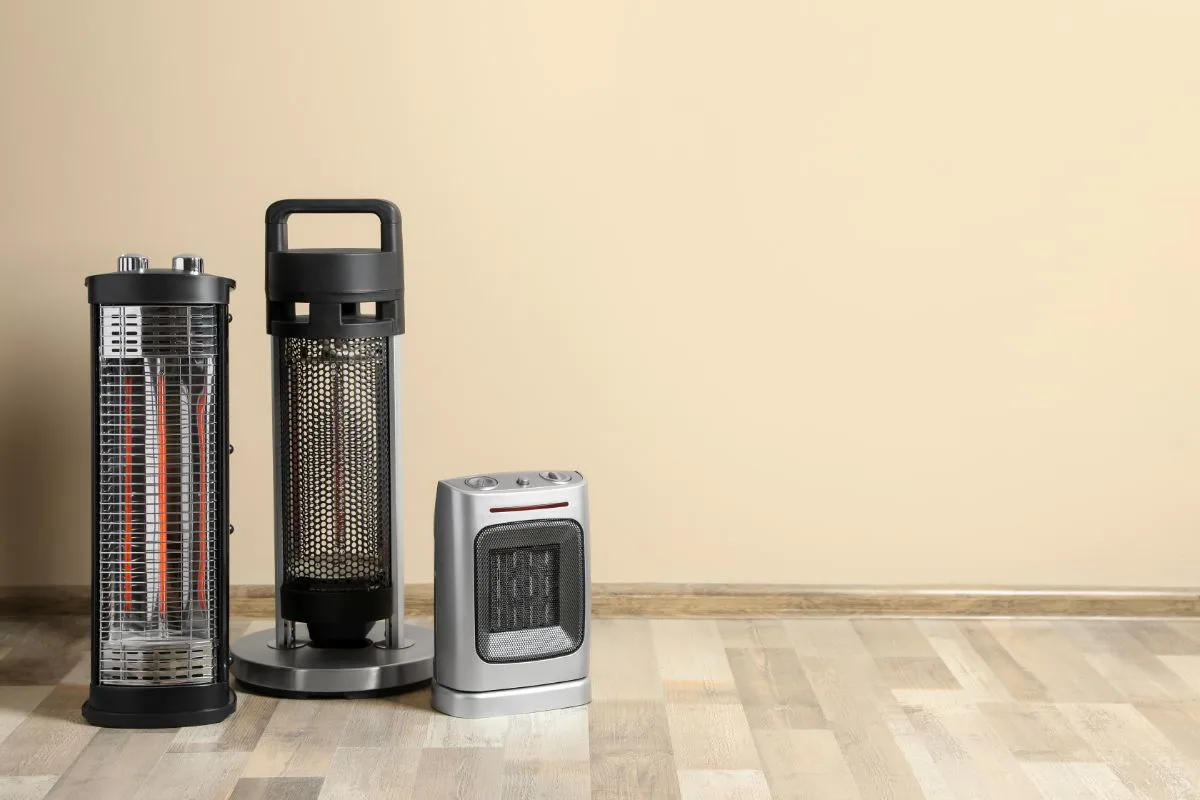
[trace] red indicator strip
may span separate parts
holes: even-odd
[[[493,513],[529,511],[567,507],[569,503],[564,501],[562,502],[535,505],[508,507],[494,507],[489,510]]]

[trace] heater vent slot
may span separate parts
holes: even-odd
[[[389,340],[385,337],[350,339],[283,338],[277,341],[280,412],[281,520],[284,555],[284,583],[289,589],[312,592],[355,592],[390,587],[391,487],[390,449]]]
[[[217,368],[219,348],[218,309],[215,305],[189,306],[101,306],[99,315],[98,390],[98,570],[97,583],[100,683],[120,685],[213,683],[217,677],[215,653],[219,643],[218,548],[219,491],[217,475],[219,423]]]
[[[475,541],[476,598],[476,644],[479,657],[487,663],[505,663],[536,660],[566,655],[574,652],[582,645],[586,610],[585,601],[583,530],[576,521],[560,519],[511,523],[487,527],[480,532]]]

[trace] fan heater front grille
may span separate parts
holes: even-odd
[[[586,612],[585,601],[583,530],[576,521],[570,520],[539,520],[490,526],[480,532],[475,542],[476,586],[476,647],[481,659],[489,663],[507,663],[557,657],[575,652],[582,645]]]

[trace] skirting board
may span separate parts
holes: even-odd
[[[640,584],[606,583],[593,585],[593,612],[595,617],[720,618],[829,617],[1200,617],[1200,589],[1104,589],[937,587],[825,587],[749,584]],[[0,587],[0,614],[87,614],[90,596],[87,587]],[[274,592],[271,586],[234,586],[232,590],[231,615],[237,617],[268,618],[274,615]],[[406,617],[431,617],[433,612],[432,584],[416,584],[406,587]]]

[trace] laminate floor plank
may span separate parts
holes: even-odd
[[[929,641],[936,654],[961,688],[958,696],[962,702],[986,702],[1010,697],[1009,685],[1003,673],[996,669],[989,653],[980,651],[973,643],[974,633],[970,628],[954,622],[935,620],[921,620],[916,623]],[[1003,650],[988,634],[988,638],[997,650]],[[981,643],[986,647],[990,641],[985,640]],[[1004,669],[1007,665],[1000,663],[1000,669]]]
[[[651,625],[659,674],[667,702],[734,703],[739,701],[737,688],[727,658],[725,645],[715,620],[652,620]]]
[[[717,626],[726,648],[757,648],[768,649],[792,647],[791,636],[781,620],[775,619],[763,620],[717,619]]]
[[[886,718],[886,711],[894,702],[871,660],[853,656],[848,659],[824,658],[803,658],[802,662],[827,720],[863,799],[888,798],[895,800],[917,799],[925,796],[912,769],[892,734]]]
[[[1197,691],[1170,668],[1125,626],[1093,621],[1062,621],[1055,624],[1057,629],[1072,631],[1088,663],[1126,699],[1131,701],[1197,697]]]
[[[1122,628],[1141,643],[1147,650],[1156,655],[1200,655],[1200,626],[1196,627],[1197,636],[1188,635],[1187,628],[1195,623],[1188,622],[1155,620],[1132,620],[1119,623]]]
[[[101,729],[96,733],[55,785],[48,796],[52,800],[66,800],[85,796],[90,800],[125,800],[136,795],[161,758],[169,749],[177,733],[172,729],[147,731],[114,729]]]
[[[387,740],[381,740],[377,747],[340,747],[336,750],[321,788],[320,800],[405,800],[421,796],[414,793],[421,752],[421,748],[397,747]]]
[[[662,700],[663,688],[660,676],[651,621],[636,619],[599,619],[593,621],[590,649],[590,676],[592,683],[593,701],[616,700]]]
[[[846,619],[805,619],[783,621],[793,646],[801,657],[847,659],[857,657],[868,659],[872,657],[863,640],[854,627],[854,621]]]
[[[552,764],[573,762],[586,764],[590,759],[589,736],[589,716],[587,707],[578,707],[533,714],[518,715],[509,718],[503,741],[506,760],[537,761]]]
[[[353,709],[353,701],[331,698],[318,700],[283,699],[279,701],[246,765],[244,776],[258,778],[287,777],[322,777],[328,769]]]
[[[90,642],[90,628],[86,618],[70,616],[44,617],[23,636],[20,647],[14,647],[0,662],[0,685],[18,686],[29,685],[58,685],[87,650]]]
[[[862,800],[834,733],[828,730],[755,730],[754,736],[763,770],[772,795],[777,800]]]
[[[58,779],[57,776],[50,775],[48,776],[40,776],[0,777],[0,800],[43,800],[52,789]]]
[[[591,795],[589,762],[548,762],[525,760],[505,760],[502,797],[506,800],[587,800]]]
[[[1017,760],[1038,762],[1049,761],[1090,762],[1099,760],[1060,710],[1053,704],[988,703],[977,706],[1003,743]]]
[[[238,713],[215,725],[144,731],[94,728],[80,718],[90,679],[86,619],[0,619],[0,800],[420,800],[455,797],[506,800],[724,799],[885,800],[1200,799],[1200,620],[779,618],[775,619],[594,619],[591,641],[593,701],[585,707],[491,719],[461,720],[432,712],[428,686],[385,698],[284,700],[239,691]],[[271,627],[272,621],[244,619],[231,626],[232,635]]]
[[[429,747],[421,751],[414,786],[414,797],[423,800],[497,800],[503,797],[504,779],[504,762],[503,749],[496,747]]]
[[[743,708],[738,704],[667,704],[666,711],[675,763],[678,769],[719,770],[759,769],[760,764],[752,733]]]
[[[238,707],[236,713],[217,724],[182,728],[178,731],[170,746],[170,752],[210,752],[219,751],[254,752],[268,723],[273,715],[279,701],[274,698],[256,695],[243,691],[238,693]]]
[[[862,640],[868,652],[875,658],[937,658],[937,654],[928,639],[914,621],[901,619],[870,619],[853,621],[852,626]]]
[[[23,776],[62,775],[83,751],[99,730],[83,722],[80,709],[87,696],[87,687],[71,685],[59,685],[52,688],[41,701],[0,744],[0,775]]]
[[[1022,764],[1023,770],[1046,799],[1054,800],[1135,800],[1135,795],[1117,777],[1107,765],[1095,763],[1071,763],[1032,762]]]
[[[876,659],[877,667],[884,685],[892,689],[911,690],[933,690],[958,692],[964,688],[941,657],[885,657]]]
[[[1017,661],[1013,656],[995,637],[983,621],[964,621],[955,626],[966,644],[977,658],[969,658],[972,663],[979,665],[1003,687],[1003,692],[997,690],[990,679],[985,679],[984,693],[994,700],[1003,700],[1005,692],[1016,702],[1046,702],[1050,700],[1049,691],[1033,672]]]
[[[1187,758],[1194,761],[1200,761],[1200,700],[1157,700],[1135,703],[1134,707],[1182,754]]]
[[[988,629],[1018,663],[1031,672],[1047,689],[1050,699],[1056,702],[1112,703],[1124,700],[1123,695],[1088,662],[1083,652],[1057,629],[1052,621],[1006,621],[986,622]]]
[[[762,772],[755,770],[679,770],[680,793],[682,800],[772,800],[772,793]]]
[[[821,728],[825,726],[825,718],[797,654],[792,648],[728,648],[727,657],[745,714],[752,729],[802,729]]]
[[[956,796],[996,800],[1041,800],[1040,792],[1020,769],[1017,761],[977,708],[971,705],[956,705],[944,704],[937,706],[919,706],[906,708],[914,726],[926,741],[930,752]]]
[[[27,718],[32,711],[40,705],[54,687],[35,685],[33,686],[0,686],[0,744]]]
[[[1137,797],[1200,798],[1200,764],[1190,761],[1171,744],[1170,740],[1133,706],[1127,704],[1065,703],[1059,706],[1067,718],[1096,754]]]
[[[671,736],[665,704],[651,701],[602,701],[593,703],[588,707],[591,792],[594,800],[624,800],[628,798],[661,798],[672,800],[679,798],[679,787]]]
[[[229,800],[318,800],[322,790],[323,778],[301,777],[299,778],[242,778],[236,784]]]
[[[167,752],[157,762],[138,792],[131,796],[131,800],[223,800],[231,795],[249,758],[249,754],[231,752],[179,753]]]

